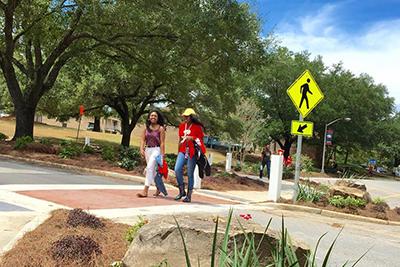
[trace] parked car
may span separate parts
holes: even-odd
[[[94,123],[93,122],[89,122],[87,128],[88,131],[93,131],[94,129]]]
[[[219,138],[211,136],[204,136],[203,140],[206,147],[211,148],[218,150],[225,151],[230,151],[235,150],[233,151],[238,151],[240,150],[242,146],[240,144],[236,144],[225,142],[223,142],[219,141]]]

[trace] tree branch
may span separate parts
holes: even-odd
[[[13,64],[17,66],[20,71],[28,77],[29,77],[29,74],[27,70],[23,64],[15,58],[12,58],[12,60]]]

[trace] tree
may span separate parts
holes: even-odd
[[[143,6],[141,19],[148,25],[163,28],[172,38],[145,39],[133,46],[131,42],[122,50],[97,49],[91,56],[91,62],[80,68],[89,76],[82,80],[78,77],[72,78],[80,83],[79,88],[83,86],[82,94],[92,98],[94,102],[112,107],[121,118],[122,136],[121,145],[129,146],[131,133],[142,115],[155,105],[167,106],[170,113],[177,114],[184,107],[191,106],[200,111],[204,118],[212,118],[216,114],[222,114],[234,110],[236,94],[232,94],[235,84],[235,76],[242,72],[248,72],[252,67],[254,61],[258,59],[263,47],[258,35],[258,21],[249,11],[248,6],[234,1],[221,0],[208,2],[194,0],[190,1],[173,1],[156,5]]]
[[[0,24],[2,31],[0,35],[0,67],[13,103],[16,117],[16,127],[14,139],[21,136],[33,136],[33,124],[35,111],[42,96],[50,91],[55,83],[62,68],[72,59],[100,47],[105,46],[123,53],[126,47],[138,44],[144,39],[155,39],[159,38],[174,39],[167,31],[158,25],[157,18],[153,18],[153,23],[146,24],[149,15],[141,12],[146,11],[143,7],[149,6],[148,1],[92,1],[86,0],[78,1],[56,0],[58,1],[36,0],[25,1],[15,0],[8,0],[6,4],[0,0],[0,11],[4,12],[0,20]],[[153,6],[162,5],[162,1],[151,1]]]

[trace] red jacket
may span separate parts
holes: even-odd
[[[158,165],[158,172],[162,175],[163,175],[166,180],[168,177],[168,166],[166,161],[165,160],[164,158],[163,160],[163,162],[162,166]]]
[[[186,146],[190,147],[189,148],[189,154],[191,159],[194,155],[195,151],[193,142],[197,140],[198,139],[200,143],[200,148],[205,155],[206,151],[203,140],[204,135],[203,131],[202,126],[201,126],[197,124],[192,124],[188,127],[185,122],[179,125],[179,137],[183,139],[186,136],[192,136],[194,140],[186,140],[182,143],[179,144],[179,152],[185,153],[186,151]],[[185,131],[186,129],[186,133],[185,135]]]

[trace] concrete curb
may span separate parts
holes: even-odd
[[[49,212],[47,213],[43,213],[38,215],[32,220],[23,227],[11,241],[7,243],[7,245],[3,247],[0,251],[0,256],[4,255],[7,251],[11,250],[16,244],[25,234],[34,230],[45,221],[50,217],[51,213]]]
[[[343,213],[304,206],[280,203],[266,202],[272,206],[278,208],[285,210],[307,212],[307,213],[318,214],[329,217],[339,218],[379,224],[393,225],[400,226],[400,222],[390,221],[350,214]],[[116,173],[107,171],[85,168],[63,164],[49,162],[6,155],[0,153],[0,158],[22,161],[42,166],[58,168],[70,170],[103,176],[126,180],[142,183],[144,184],[145,178],[137,176]],[[259,202],[252,203],[251,201],[245,199],[221,192],[216,192],[203,189],[197,189],[196,191],[202,194],[229,200],[239,201],[241,203],[261,205],[263,204]],[[166,183],[166,187],[171,188],[176,188],[173,186]]]
[[[380,224],[400,226],[400,222],[384,220],[380,219],[361,216],[333,211],[310,207],[305,206],[288,204],[280,203],[272,203],[271,202],[272,206],[285,210],[305,212],[315,214],[319,214],[323,216],[334,218],[338,218],[358,221],[365,222]]]

